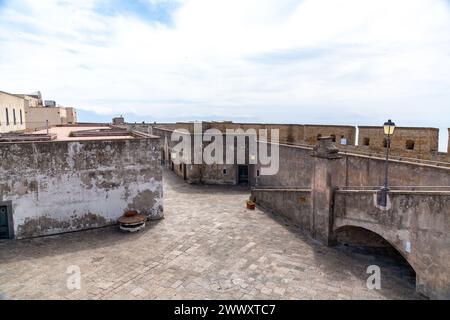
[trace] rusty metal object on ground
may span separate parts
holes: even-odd
[[[145,225],[147,218],[145,215],[141,215],[136,212],[138,211],[127,211],[122,217],[118,219],[119,224],[120,226],[120,230],[127,232],[136,232],[141,230],[146,227],[145,226]]]
[[[128,210],[130,211],[126,211],[124,215],[126,217],[133,217],[139,214],[138,213],[138,212],[134,210]]]

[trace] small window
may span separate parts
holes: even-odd
[[[13,122],[15,126],[17,124],[16,117],[16,113],[14,108],[13,111]]]
[[[223,175],[227,175],[227,169],[223,169]]]
[[[406,143],[406,149],[409,150],[414,150],[415,144],[416,143],[412,140],[407,140]]]
[[[322,135],[320,134],[317,135],[317,139],[319,142],[322,137]]]
[[[334,134],[329,135],[331,136],[333,142],[336,142],[336,135]]]
[[[260,175],[260,170],[258,168],[257,173],[257,177],[261,176]]]
[[[23,125],[23,119],[22,110],[20,110],[20,124]]]
[[[9,123],[9,113],[8,108],[4,109],[6,110],[6,124],[8,127]]]
[[[363,145],[365,146],[369,146],[370,144],[370,138],[366,137],[364,138],[363,139]]]
[[[383,140],[383,147],[386,148],[388,147],[388,141],[385,137]]]

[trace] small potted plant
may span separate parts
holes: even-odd
[[[250,199],[248,201],[247,199],[246,206],[247,204],[247,209],[251,210],[255,210],[256,206],[256,203]]]

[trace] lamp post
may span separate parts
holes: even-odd
[[[380,205],[384,207],[386,207],[387,203],[387,195],[390,189],[389,190],[388,178],[389,156],[390,147],[391,143],[391,137],[393,134],[395,130],[395,123],[393,122],[389,119],[384,125],[383,127],[384,129],[384,133],[387,137],[386,155],[385,166],[385,171],[384,184],[382,188],[381,189],[381,194]]]

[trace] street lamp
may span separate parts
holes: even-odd
[[[384,123],[384,133],[387,137],[386,153],[385,170],[385,174],[384,185],[381,189],[381,194],[380,205],[384,207],[388,206],[387,205],[387,195],[390,189],[389,190],[388,181],[388,174],[389,158],[389,154],[391,142],[391,137],[394,133],[395,129],[395,123],[393,122],[389,119],[388,121]]]

